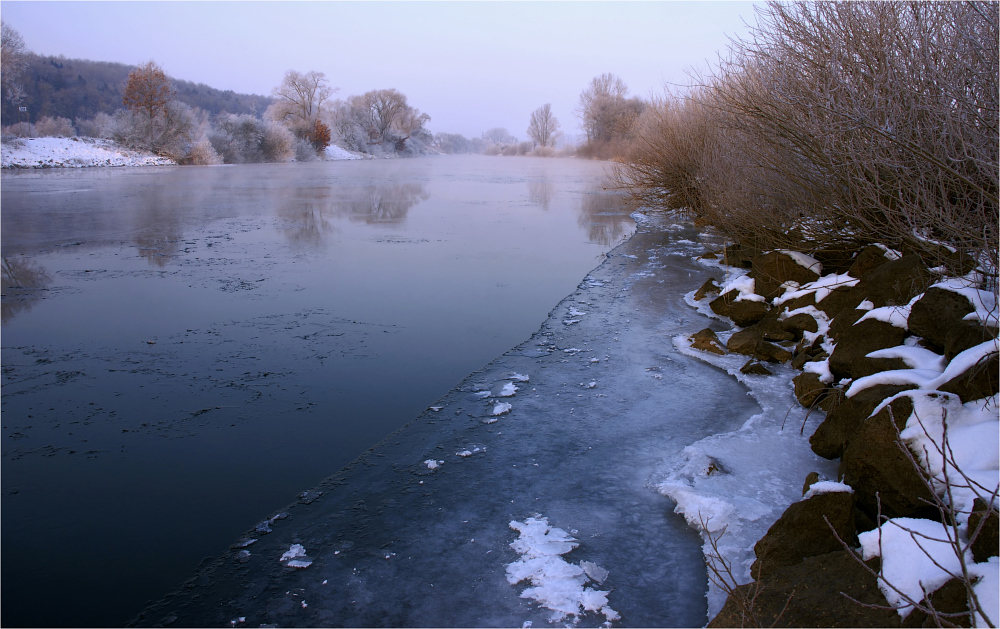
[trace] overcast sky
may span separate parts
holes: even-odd
[[[432,116],[429,129],[477,136],[490,127],[502,126],[523,140],[531,111],[548,102],[568,134],[578,133],[579,123],[575,111],[580,93],[594,76],[608,71],[620,75],[636,96],[662,92],[665,83],[687,83],[686,70],[713,60],[727,46],[727,36],[743,35],[754,21],[752,2],[184,2],[20,2],[0,1],[2,19],[21,33],[28,48],[36,53],[135,64],[153,59],[173,77],[240,92],[269,94],[288,69],[323,71],[342,97],[378,88],[395,88],[406,94],[411,105]]]

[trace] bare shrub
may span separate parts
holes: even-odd
[[[116,112],[111,136],[115,141],[129,148],[150,151],[156,154],[180,161],[186,159],[193,135],[198,125],[195,112],[187,105],[178,101],[168,101],[151,119],[146,108],[123,109]]]
[[[208,138],[213,148],[227,164],[270,162],[285,162],[295,156],[295,138],[289,130],[280,123],[258,119],[248,114],[239,115],[228,114],[217,117],[215,127],[208,133]]]
[[[192,165],[211,165],[222,164],[223,160],[212,146],[207,137],[203,137],[196,142],[192,144],[188,156],[189,160]]]
[[[114,120],[112,116],[104,112],[100,112],[90,119],[81,119],[76,121],[76,127],[79,135],[83,137],[104,138],[110,138],[113,130]]]
[[[36,120],[35,127],[38,137],[72,137],[76,135],[76,131],[73,126],[72,122],[68,119],[63,117],[50,117],[46,116]]]
[[[298,162],[303,162],[318,161],[319,158],[316,149],[309,141],[300,138],[296,138],[294,144],[294,159]]]
[[[27,122],[22,122],[4,127],[0,130],[0,134],[5,138],[9,137],[18,138],[36,137],[35,125]]]

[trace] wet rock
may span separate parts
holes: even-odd
[[[727,344],[727,349],[731,352],[750,356],[755,359],[770,362],[786,362],[792,359],[791,352],[765,340],[763,331],[755,326],[733,334]]]
[[[860,279],[864,279],[870,275],[875,269],[889,261],[885,256],[884,250],[877,246],[873,245],[869,245],[860,251],[857,255],[853,263],[847,271],[850,276]]]
[[[721,342],[714,331],[709,328],[706,328],[690,336],[692,343],[691,347],[698,350],[707,351],[721,355],[727,353],[723,347]]]
[[[817,333],[818,329],[818,324],[813,316],[805,313],[800,313],[784,319],[780,322],[781,326],[788,332],[792,334],[794,340],[802,339],[803,332]]]
[[[1000,520],[996,509],[989,509],[986,502],[980,498],[975,498],[973,505],[972,512],[967,523],[970,536],[980,526],[980,522],[984,521],[977,537],[971,544],[971,548],[975,562],[979,563],[987,561],[991,557],[999,555],[998,549],[1000,545]]]
[[[718,294],[722,288],[717,283],[715,278],[709,278],[694,295],[694,300],[699,301],[711,294]]]
[[[793,351],[793,358],[790,364],[794,369],[801,370],[811,357],[805,350],[797,346]]]
[[[899,358],[868,358],[867,354],[877,350],[902,345],[906,331],[885,322],[870,319],[860,322],[841,332],[838,337],[836,346],[829,360],[830,370],[838,380],[847,377],[858,378],[870,375],[880,371],[895,369],[907,369],[907,365]]]
[[[791,352],[787,349],[769,342],[762,341],[753,355],[755,359],[773,363],[782,363],[789,362],[792,357]]]
[[[799,402],[803,407],[810,408],[820,399],[827,387],[820,379],[816,373],[806,372],[796,375],[793,379],[794,393]]]
[[[729,316],[738,327],[746,327],[755,324],[767,316],[769,309],[765,303],[755,301],[744,300],[733,303],[729,310]]]
[[[906,305],[914,297],[926,291],[929,285],[934,282],[934,277],[917,255],[908,255],[896,260],[887,262],[874,269],[859,285],[865,296],[877,307]]]
[[[816,495],[808,499],[791,504],[754,547],[756,559],[751,568],[751,574],[756,579],[773,571],[778,567],[798,564],[807,557],[835,552],[842,549],[842,541],[851,546],[858,544],[855,532],[854,495],[849,492],[831,492]]]
[[[791,341],[796,340],[794,333],[790,331],[785,327],[784,322],[779,322],[776,316],[768,316],[753,326],[760,330],[764,340],[776,342]]]
[[[959,578],[952,578],[921,602],[921,607],[930,607],[940,614],[961,614],[957,616],[946,616],[942,618],[952,626],[963,627],[973,626],[969,623],[967,591],[964,584]],[[915,608],[902,622],[902,627],[924,627],[928,628],[942,626],[926,613]]]
[[[1000,370],[1000,361],[998,361],[998,354],[994,353],[985,357],[966,371],[937,388],[941,391],[957,394],[964,403],[989,397],[1000,392],[1000,378],[998,378],[998,370]]]
[[[857,507],[865,511],[872,520],[876,521],[881,501],[881,515],[888,518],[907,517],[922,517],[935,520],[939,518],[938,510],[928,505],[933,504],[933,498],[924,484],[920,473],[902,451],[898,441],[897,428],[901,430],[912,413],[912,402],[908,397],[902,397],[892,402],[889,406],[865,421],[848,444],[842,456],[839,473],[845,483],[854,488]]]
[[[739,586],[728,599],[719,614],[709,623],[709,627],[900,627],[899,615],[893,610],[880,609],[858,605],[840,595],[841,592],[866,605],[887,606],[887,602],[878,588],[876,579],[847,549],[806,558],[799,564],[779,568],[763,574],[761,581]],[[872,568],[877,569],[877,559],[869,563]]]
[[[817,308],[827,314],[831,319],[839,316],[846,311],[855,309],[865,298],[863,291],[857,286],[850,287],[846,286],[840,286],[831,290],[829,294],[816,304]]]
[[[741,368],[740,372],[749,375],[773,375],[772,372],[759,362],[752,359]]]
[[[975,310],[966,297],[955,292],[938,288],[930,288],[912,306],[908,320],[909,330],[914,334],[923,338],[930,348],[942,354],[949,332],[960,323],[965,315]]]
[[[994,338],[997,336],[997,328],[987,327],[968,321],[959,321],[949,329],[945,337],[944,350],[945,357],[950,361],[961,352]]]
[[[771,252],[754,258],[751,271],[749,276],[755,280],[755,292],[770,300],[782,293],[781,284],[787,281],[794,281],[801,285],[814,281],[819,278],[819,274],[799,264],[789,255],[779,252]]]
[[[877,406],[889,397],[906,390],[913,389],[915,385],[877,385],[861,391],[852,397],[843,399],[827,416],[810,438],[810,446],[817,455],[827,459],[833,459],[841,457],[848,445]]]

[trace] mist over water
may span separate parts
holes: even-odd
[[[122,625],[149,599],[157,598],[189,574],[203,557],[218,555],[242,532],[407,422],[472,371],[531,335],[549,312],[634,226],[619,198],[603,190],[601,164],[572,160],[440,157],[431,159],[225,167],[3,173],[3,625]]]

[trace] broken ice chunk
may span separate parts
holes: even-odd
[[[511,411],[512,405],[506,402],[496,403],[491,413],[495,416],[503,415]]]
[[[592,381],[588,383],[580,383],[580,386],[588,389],[592,389],[596,387],[596,381]]]
[[[435,470],[442,464],[437,461],[433,459],[429,459],[422,462],[431,470]]]
[[[579,319],[569,319],[567,320],[563,320],[563,324],[568,326],[579,322],[581,320]]]
[[[472,452],[469,450],[463,450],[465,451],[457,452],[456,454],[457,456],[462,457],[467,457],[472,455]]]
[[[514,372],[510,378],[510,379],[521,382],[529,382],[529,376],[521,374]]]
[[[503,386],[498,394],[498,397],[509,397],[514,396],[516,392],[520,389],[512,383],[507,381]]]
[[[570,317],[575,317],[582,316],[587,314],[587,312],[580,311],[575,308],[576,307],[571,307],[568,313]]]
[[[428,408],[434,412],[438,412],[444,408],[443,406],[432,406]]]
[[[601,361],[597,358],[595,357],[589,360],[590,363],[598,363]]]
[[[486,390],[487,391],[479,391],[474,393],[474,396],[480,399],[488,398],[492,395],[490,391]]]
[[[609,571],[599,566],[595,563],[586,561],[581,561],[580,564],[586,575],[599,584],[603,584],[609,575]]]
[[[299,544],[292,544],[289,549],[281,557],[279,561],[288,567],[300,569],[309,567],[314,561],[307,556],[304,547]]]

